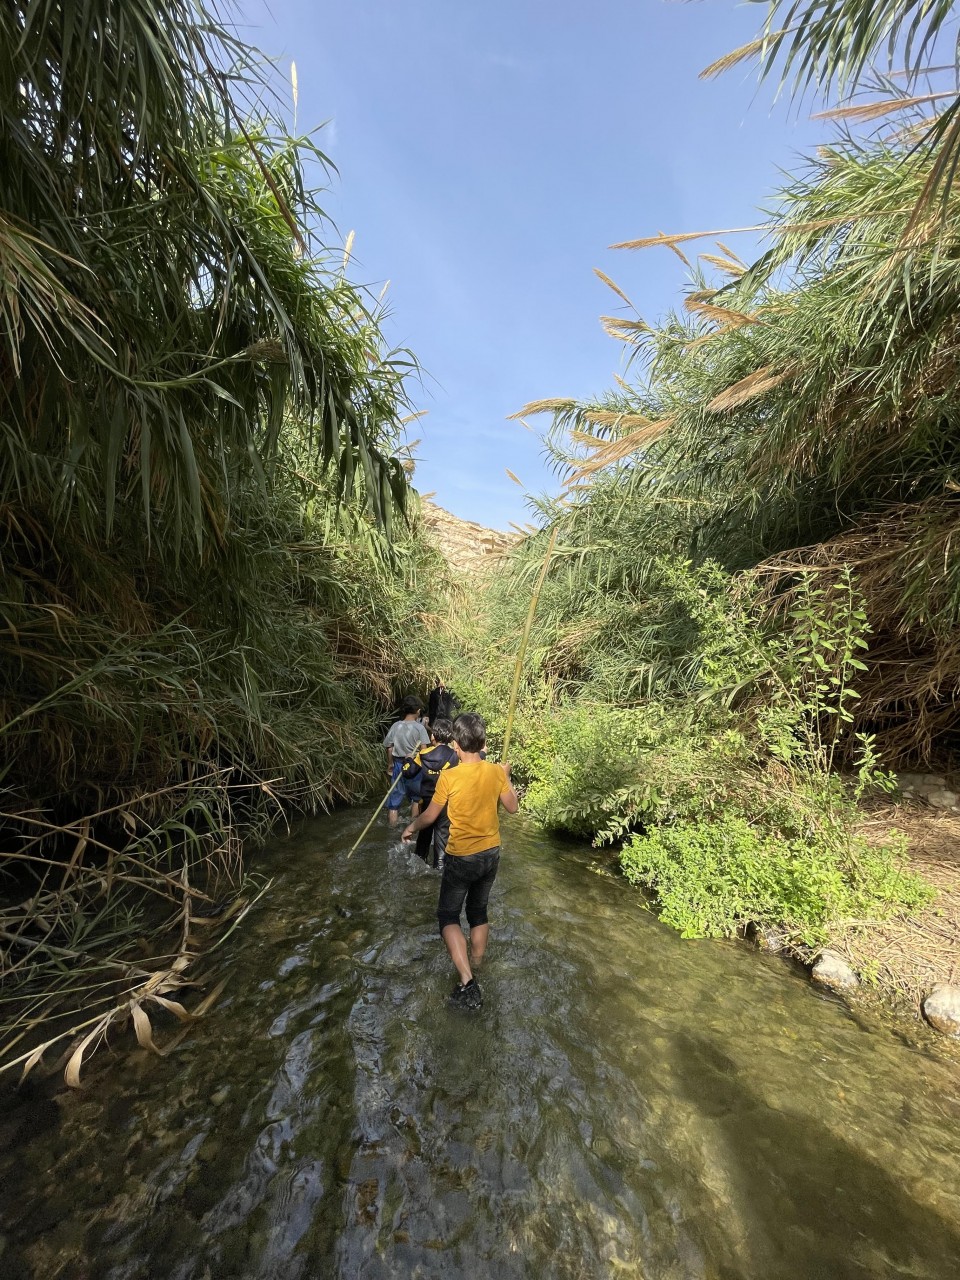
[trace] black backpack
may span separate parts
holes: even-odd
[[[453,721],[460,712],[460,704],[455,694],[447,688],[443,688],[440,693],[437,702],[436,718],[445,718]]]

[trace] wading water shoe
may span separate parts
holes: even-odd
[[[449,999],[452,1004],[465,1009],[479,1009],[482,1004],[482,997],[481,990],[475,979],[471,978],[467,984],[457,984],[453,990]]]

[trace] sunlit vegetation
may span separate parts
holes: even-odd
[[[325,179],[326,162],[311,139],[290,137],[259,69],[263,63],[191,0],[82,0],[76,5],[12,3],[0,11],[0,711],[5,746],[0,807],[0,1065],[26,1056],[42,1039],[84,1023],[94,1046],[117,1015],[133,1014],[138,1038],[150,1042],[150,1017],[180,984],[215,915],[242,890],[241,841],[269,829],[281,813],[359,797],[380,773],[378,722],[400,691],[427,667],[444,571],[420,535],[403,468],[403,419],[412,357],[385,350],[377,302],[349,283],[344,250],[322,243],[327,227],[314,183]]]
[[[513,755],[528,784],[527,803],[546,825],[605,840],[624,839],[624,870],[659,894],[667,918],[687,933],[731,933],[748,921],[783,924],[797,941],[815,945],[846,920],[916,906],[925,890],[901,869],[897,841],[869,850],[854,834],[857,801],[892,784],[885,770],[902,762],[949,757],[955,746],[960,675],[960,399],[958,353],[960,193],[950,180],[956,152],[954,86],[946,113],[910,88],[933,49],[921,36],[943,24],[948,7],[838,3],[791,11],[790,32],[730,57],[759,53],[767,66],[855,94],[864,87],[872,54],[906,37],[910,21],[923,9],[908,60],[908,85],[846,115],[883,123],[864,140],[842,132],[783,187],[765,229],[765,252],[744,262],[726,233],[658,235],[621,245],[628,250],[670,249],[685,259],[690,279],[682,307],[656,323],[636,313],[626,290],[604,275],[616,298],[604,328],[625,347],[628,376],[597,401],[542,400],[522,411],[552,415],[549,449],[567,485],[561,499],[537,504],[559,536],[533,636]],[[510,644],[545,552],[545,533],[517,549],[493,593],[478,648]],[[495,714],[506,695],[499,676],[482,680],[475,696]]]

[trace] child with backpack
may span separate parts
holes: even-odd
[[[453,727],[453,741],[459,761],[458,767],[441,771],[432,800],[423,813],[413,819],[402,833],[404,842],[437,820],[446,804],[449,828],[437,913],[440,932],[458,974],[459,982],[451,994],[451,1002],[466,1008],[479,1009],[483,999],[470,964],[479,965],[485,952],[489,936],[487,904],[500,859],[499,804],[509,813],[516,813],[520,803],[511,783],[509,765],[493,763],[481,757],[485,746],[485,723],[481,716],[469,713],[458,716]],[[470,935],[470,958],[459,919],[465,903]]]
[[[453,732],[453,725],[449,719],[439,717],[430,726],[431,746],[421,747],[413,758],[404,768],[404,773],[419,778],[421,808],[425,808],[433,798],[438,780],[443,771],[456,766],[459,759],[455,748],[450,744]],[[432,825],[422,827],[417,834],[416,854],[434,868],[442,867],[449,825],[445,810]]]

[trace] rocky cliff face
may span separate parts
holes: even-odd
[[[460,519],[429,500],[422,500],[424,522],[451,567],[459,573],[474,573],[486,571],[520,539],[520,535],[490,529],[474,522]]]

